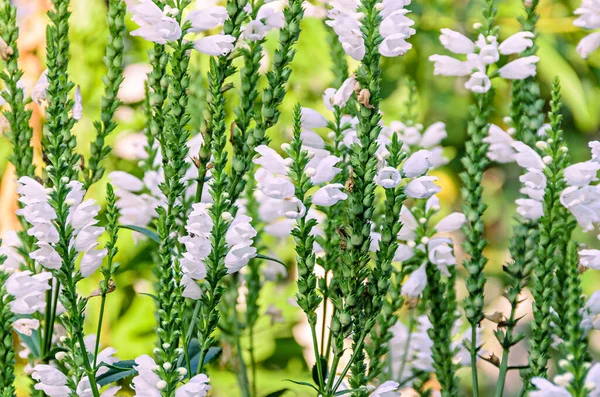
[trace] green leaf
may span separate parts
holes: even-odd
[[[119,225],[120,230],[121,229],[127,229],[141,233],[147,237],[158,243],[160,243],[160,239],[157,233],[156,232],[146,228],[133,225]]]
[[[268,394],[263,397],[279,397],[283,395],[290,390],[288,388],[284,388],[284,389],[279,390]]]
[[[132,367],[136,364],[134,360],[124,360],[111,365],[105,364],[101,365],[109,368],[109,370],[103,374],[96,377],[96,381],[100,386],[104,386],[125,378],[134,375],[138,372]]]
[[[255,258],[260,259],[262,259],[275,262],[280,264],[287,268],[287,265],[279,259],[275,258],[265,255],[261,254],[257,254]]]
[[[208,364],[220,355],[223,350],[219,347],[210,347],[204,359],[204,365]],[[197,352],[193,356],[190,351],[190,367],[195,370],[198,366],[198,364],[200,357],[200,350],[198,341],[195,338],[190,344],[190,348],[195,339],[198,344],[198,348]]]
[[[322,373],[320,378],[324,380],[327,379],[328,373],[328,364],[327,360],[323,357],[320,357],[321,371]],[[313,381],[317,384],[319,384],[319,376],[317,363],[315,363],[312,368],[312,375]]]
[[[32,330],[31,336],[24,335],[18,332],[17,333],[22,341],[27,347],[35,358],[41,358],[41,351],[38,334],[38,330]]]
[[[158,301],[158,297],[156,295],[149,293],[139,293],[140,295],[144,295],[152,298],[156,301]]]
[[[351,393],[360,391],[364,391],[367,389],[363,388],[360,388],[356,389],[352,389],[337,391],[338,392],[334,393],[334,396],[340,396]]]
[[[309,387],[313,389],[318,393],[320,393],[320,391],[313,385],[307,382],[297,381],[289,379],[284,379],[284,381],[287,381],[295,384]]]

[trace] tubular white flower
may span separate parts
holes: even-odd
[[[536,220],[543,216],[543,205],[540,201],[531,199],[524,199],[522,198],[515,201],[518,206],[517,211],[520,215],[527,219]]]
[[[564,177],[566,180],[568,185],[573,186],[583,186],[588,185],[592,182],[598,180],[597,175],[599,169],[600,171],[600,163],[592,161],[587,161],[585,162],[578,163],[568,166],[564,171]]]
[[[278,154],[275,150],[265,145],[259,145],[255,150],[260,156],[252,161],[274,174],[287,175],[289,168],[286,163],[282,156]]]
[[[467,37],[460,33],[444,27],[441,31],[440,41],[445,48],[454,53],[459,54],[469,54],[475,52],[475,43]]]
[[[370,395],[370,397],[380,397],[389,396],[389,392],[390,393],[397,390],[400,385],[398,382],[394,381],[386,381],[374,390]]]
[[[320,160],[317,165],[315,169],[315,174],[310,178],[311,182],[315,185],[323,183],[327,183],[331,181],[338,174],[343,170],[334,166],[340,162],[340,158],[335,156],[329,155],[328,156]]]
[[[301,113],[301,119],[302,127],[306,129],[322,128],[327,126],[328,122],[326,118],[314,109],[308,108],[302,108]]]
[[[536,169],[541,170],[545,168],[545,165],[540,155],[533,149],[522,142],[518,141],[514,141],[512,144],[513,149],[515,149],[517,153],[515,153],[514,158],[518,165],[523,168],[528,169]]]
[[[594,249],[584,249],[579,251],[581,265],[585,267],[597,270],[600,270],[600,250]]]
[[[403,175],[408,178],[418,177],[426,173],[430,167],[429,159],[431,152],[427,150],[419,150],[411,155],[404,163],[402,167]]]
[[[69,379],[59,370],[51,365],[38,364],[33,369],[31,376],[37,382],[34,386],[35,390],[40,390],[50,397],[68,397],[71,392],[67,384]]]
[[[470,78],[465,84],[465,88],[466,88],[476,93],[485,93],[489,91],[491,87],[491,82],[489,78],[485,72],[478,71],[470,75],[472,76]]]
[[[194,42],[194,49],[204,54],[212,56],[224,56],[229,54],[233,50],[235,41],[235,37],[228,35],[218,34],[205,37],[199,39]]]
[[[354,77],[350,77],[344,81],[341,87],[337,90],[331,99],[331,104],[335,106],[341,107],[345,106],[348,101],[352,95],[355,91],[356,80]]]
[[[500,163],[509,163],[514,161],[514,157],[516,153],[515,149],[512,146],[514,139],[501,128],[494,124],[490,124],[488,131],[488,135],[482,140],[489,145],[487,156],[490,160]]]
[[[191,27],[188,31],[188,33],[198,33],[215,28],[223,24],[229,17],[225,7],[217,6],[218,7],[213,7],[203,10],[194,10],[189,13],[186,18],[186,21],[190,21]]]
[[[32,90],[31,95],[32,100],[41,107],[46,101],[46,93],[49,86],[49,82],[47,76],[48,70],[46,69],[40,76],[38,80]]]
[[[375,178],[375,183],[380,186],[386,189],[395,188],[399,185],[402,179],[400,172],[396,168],[387,166],[379,170]]]
[[[406,261],[410,259],[414,256],[414,249],[405,244],[399,244],[397,249],[394,255],[393,261],[396,262],[402,262]]]
[[[526,78],[531,77],[536,75],[536,64],[539,60],[539,56],[529,56],[527,57],[519,58],[507,64],[498,70],[498,72],[503,78],[515,80],[521,80]]]
[[[177,388],[175,393],[175,397],[205,397],[208,393],[211,388],[209,384],[209,379],[205,374],[200,374],[193,377],[185,384]]]
[[[4,255],[6,258],[4,262],[0,267],[0,271],[8,273],[12,273],[20,268],[20,267],[24,262],[23,257],[19,254],[18,250],[21,246],[21,242],[16,232],[11,230],[5,231],[2,236],[2,243],[0,246],[0,256]]]
[[[410,210],[406,206],[402,206],[400,213],[400,221],[402,225],[397,237],[401,240],[408,241],[414,240],[417,237],[415,232],[418,226],[418,222]]]
[[[285,199],[290,199],[294,196],[295,190],[294,186],[287,177],[280,177],[276,176],[264,169],[259,169],[256,175],[258,183],[258,189],[264,194],[269,197],[280,200]]]
[[[576,49],[579,54],[583,59],[587,59],[591,53],[597,50],[600,45],[600,32],[596,32],[588,35],[581,40],[578,44]]]
[[[430,240],[428,244],[428,257],[431,263],[435,264],[443,275],[450,276],[448,266],[456,265],[456,260],[453,253],[452,240],[444,238],[435,238]]]
[[[440,192],[441,188],[434,183],[439,179],[437,177],[431,176],[423,176],[413,180],[406,185],[405,189],[405,193],[408,197],[417,198],[428,198],[435,194]]]
[[[72,118],[77,121],[83,118],[83,108],[81,91],[79,86],[77,86],[74,95],[74,102],[72,110]]]
[[[243,244],[238,244],[231,247],[224,260],[226,268],[228,269],[228,274],[234,273],[240,270],[247,265],[250,260],[256,256],[257,252],[256,248],[252,247],[246,243],[241,243]]]
[[[419,143],[420,146],[427,149],[439,145],[443,139],[447,137],[446,125],[442,122],[436,122],[428,127],[424,132],[421,139]]]
[[[472,68],[469,62],[457,60],[455,58],[443,55],[436,55],[429,56],[429,60],[434,63],[434,75],[451,76],[466,76],[472,73]]]
[[[571,397],[571,393],[563,387],[554,385],[551,381],[540,377],[535,377],[531,379],[531,383],[536,387],[537,391],[532,391],[528,394],[532,397]]]
[[[445,217],[439,221],[435,228],[437,232],[442,233],[452,232],[460,229],[467,221],[466,217],[463,213],[455,212]]]
[[[149,41],[159,44],[165,44],[169,41],[174,41],[179,39],[182,34],[181,28],[175,19],[165,15],[161,9],[151,0],[139,0],[139,3],[131,7],[130,10],[133,14],[132,21],[138,24],[140,28],[131,32],[131,36],[139,36]]]
[[[416,298],[420,296],[424,290],[427,284],[427,279],[425,266],[427,265],[425,263],[416,270],[410,274],[408,278],[404,283],[401,290],[402,295],[406,295],[410,298]]]
[[[13,324],[14,329],[19,333],[27,336],[31,336],[33,330],[37,330],[39,328],[40,322],[36,319],[23,318],[16,320]]]
[[[334,205],[340,201],[346,200],[348,196],[343,192],[341,190],[344,186],[338,183],[333,183],[335,184],[330,184],[323,187],[318,190],[313,194],[312,199],[313,204],[320,206],[328,207]]]
[[[258,41],[263,39],[267,36],[268,30],[267,26],[262,23],[262,22],[258,20],[254,20],[249,22],[245,25],[242,33],[242,37],[250,41]]]
[[[10,304],[12,312],[16,314],[32,314],[38,311],[44,310],[46,306],[45,293],[51,288],[49,282],[53,276],[48,272],[41,272],[34,275],[29,271],[16,272],[11,275],[6,282],[5,286],[8,294],[12,295],[14,299]]]
[[[518,32],[509,37],[500,44],[498,48],[501,54],[505,55],[516,54],[522,52],[533,45],[533,40],[532,40],[535,36],[533,32],[525,31],[521,32]]]
[[[149,355],[143,355],[136,358],[134,368],[137,372],[132,381],[132,387],[136,394],[137,395],[141,395],[149,397],[161,397],[161,392],[156,386],[160,379],[160,378],[153,370],[157,364]]]

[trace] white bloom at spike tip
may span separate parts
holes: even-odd
[[[396,168],[387,166],[380,169],[377,174],[375,178],[375,183],[380,186],[386,189],[395,188],[399,185],[402,179],[400,172]]]
[[[181,28],[175,19],[165,15],[161,9],[151,0],[139,0],[139,3],[132,6],[130,10],[133,15],[131,20],[141,26],[130,33],[133,36],[139,36],[149,41],[159,44],[165,44],[169,41],[174,41],[179,39],[182,34]]]
[[[445,48],[452,52],[456,54],[469,54],[475,52],[475,43],[467,37],[460,33],[444,27],[441,31],[440,41]]]
[[[212,56],[224,56],[229,54],[233,49],[236,38],[230,35],[218,34],[204,37],[199,39],[194,42],[194,49],[201,53]]]
[[[51,365],[38,364],[33,369],[31,376],[37,383],[33,386],[36,390],[40,390],[50,397],[68,397],[71,392],[67,384],[69,379],[59,370]]]
[[[527,57],[519,58],[507,64],[499,69],[498,72],[500,76],[506,79],[515,80],[521,80],[526,78],[531,77],[536,75],[536,64],[539,60],[539,56],[529,56]]]
[[[408,178],[418,177],[426,173],[430,167],[429,158],[431,156],[431,152],[427,150],[419,150],[411,155],[404,163],[402,167],[403,175]]]
[[[455,212],[440,220],[435,228],[437,232],[442,233],[452,232],[460,229],[467,221],[466,217],[463,213]]]
[[[521,32],[518,32],[514,34],[506,39],[499,45],[498,49],[501,54],[505,55],[516,54],[524,51],[529,48],[533,45],[533,40],[532,40],[535,36],[534,32],[525,31]]]
[[[427,279],[425,266],[427,265],[425,263],[416,270],[412,272],[402,286],[401,293],[402,295],[406,295],[410,298],[415,298],[419,297],[424,290],[427,284]]]
[[[435,194],[439,193],[441,191],[441,187],[434,183],[439,179],[437,177],[431,176],[423,176],[410,181],[405,187],[405,193],[408,197],[421,199],[430,197]]]
[[[338,183],[333,183],[335,184],[330,184],[323,187],[318,190],[313,194],[312,199],[313,204],[320,206],[329,207],[334,205],[338,203],[339,201],[346,200],[348,196],[341,190],[344,186]]]
[[[564,177],[568,185],[573,186],[583,186],[588,185],[592,182],[598,180],[597,175],[599,169],[600,171],[600,163],[592,161],[588,161],[584,162],[578,163],[568,166],[564,171]]]
[[[224,23],[229,17],[226,8],[218,5],[217,7],[213,7],[203,10],[194,10],[189,13],[186,18],[186,21],[190,21],[191,25],[187,32],[190,33],[197,33],[212,29],[217,27]]]

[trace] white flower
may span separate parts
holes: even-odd
[[[313,149],[324,149],[325,145],[323,138],[321,138],[319,134],[311,130],[303,130],[300,135],[300,138],[303,144],[309,152]]]
[[[400,213],[400,221],[402,226],[398,234],[398,239],[406,241],[415,240],[416,236],[415,232],[419,224],[414,216],[410,210],[406,206],[402,206]]]
[[[446,127],[444,122],[436,122],[428,127],[424,132],[420,141],[419,145],[424,148],[431,148],[440,144],[442,140],[447,137]]]
[[[37,330],[40,324],[38,319],[21,318],[21,319],[16,320],[13,324],[14,329],[19,333],[28,336],[32,336],[32,330]]]
[[[375,183],[380,186],[386,189],[395,188],[399,185],[402,179],[400,172],[396,168],[387,166],[379,170],[375,178]]]
[[[182,296],[186,298],[196,300],[200,299],[202,295],[202,291],[196,282],[190,276],[186,274],[184,269],[184,274],[181,282],[184,288],[183,293],[182,291]]]
[[[310,108],[301,108],[301,119],[302,127],[306,129],[322,128],[327,126],[328,123],[324,116],[315,110]]]
[[[402,33],[398,33],[387,37],[382,41],[379,47],[379,51],[382,56],[387,57],[395,57],[406,54],[412,47],[412,45],[406,41],[406,34]]]
[[[257,41],[261,40],[265,38],[268,32],[268,27],[258,20],[254,20],[247,23],[244,27],[242,35],[246,40],[253,41]]]
[[[252,218],[241,214],[237,214],[232,223],[230,224],[226,234],[226,241],[229,246],[233,246],[237,244],[248,243],[258,234],[251,224]]]
[[[531,383],[536,387],[537,391],[531,391],[529,394],[530,397],[571,397],[571,393],[567,391],[564,387],[557,386],[548,380],[540,377],[535,377],[531,379]]]
[[[146,397],[161,397],[161,393],[156,384],[160,381],[160,377],[153,370],[156,366],[156,362],[149,355],[143,355],[135,359],[135,365],[132,367],[137,371],[137,375],[132,379],[132,387],[136,394]]]
[[[12,295],[14,299],[10,304],[12,312],[16,314],[32,314],[36,312],[44,310],[46,306],[46,302],[45,295],[47,290],[51,289],[49,282],[53,276],[48,272],[42,272],[32,276],[30,271],[24,271],[22,272],[16,272],[11,275],[6,282],[5,286],[8,294]]]
[[[600,270],[600,250],[594,249],[584,249],[579,251],[581,265],[585,267],[597,270]]]
[[[580,16],[572,22],[576,26],[588,29],[596,29],[600,28],[600,11],[595,0],[583,0],[580,7],[575,10],[574,14]]]
[[[287,200],[283,200],[281,212],[286,218],[291,219],[299,219],[303,217],[306,213],[306,208],[302,201],[295,197],[291,197],[293,198]]]
[[[435,227],[437,232],[442,233],[452,232],[457,230],[461,228],[467,221],[466,216],[462,213],[454,212],[441,220]]]
[[[209,379],[205,374],[200,374],[193,377],[185,384],[177,388],[175,393],[175,397],[205,397],[208,393],[211,387],[208,383],[209,383]]]
[[[531,40],[535,37],[534,32],[524,31],[514,34],[506,39],[500,44],[498,48],[501,54],[505,55],[516,54],[522,52],[533,45],[533,40]]]
[[[517,152],[514,156],[515,160],[520,167],[528,169],[536,169],[541,170],[546,167],[541,157],[535,150],[523,143],[519,141],[513,141],[512,146]]]
[[[531,199],[518,199],[514,202],[518,205],[517,210],[518,213],[525,218],[533,220],[536,220],[543,216],[543,204],[539,201]]]
[[[592,161],[600,162],[600,141],[591,141],[587,144],[591,150],[592,157]]]
[[[439,55],[435,54],[430,56],[429,60],[434,63],[434,75],[451,76],[466,76],[472,73],[472,67],[468,62],[464,62],[449,56]]]
[[[456,260],[453,253],[453,249],[451,245],[452,241],[450,239],[442,238],[435,238],[430,240],[428,244],[428,257],[431,263],[437,265],[441,273],[447,276],[451,276],[448,270],[448,266],[456,265]]]
[[[50,365],[38,364],[33,369],[31,376],[37,382],[34,386],[35,390],[40,390],[50,397],[67,397],[71,394],[69,387],[67,386],[68,378],[58,369]]]
[[[387,396],[386,392],[387,393],[397,390],[400,385],[398,382],[394,381],[386,381],[374,390],[370,395],[370,397],[383,397]]]
[[[311,176],[310,181],[315,185],[323,183],[327,183],[331,181],[338,174],[343,170],[334,166],[341,160],[337,156],[328,155],[328,156],[320,160],[316,166],[314,175]]]
[[[290,199],[294,196],[295,188],[291,181],[286,177],[279,177],[264,169],[259,169],[255,176],[258,182],[258,189],[264,194],[269,197],[280,200],[285,199]]]
[[[41,106],[46,102],[46,95],[49,84],[47,75],[48,71],[47,68],[40,76],[37,82],[33,88],[31,94],[32,101]]]
[[[490,160],[500,163],[509,163],[514,161],[515,150],[512,146],[514,139],[501,128],[494,124],[490,124],[488,131],[488,135],[482,140],[489,145],[487,156]]]
[[[408,197],[415,198],[428,198],[434,194],[441,192],[441,187],[440,187],[434,183],[439,178],[432,176],[423,176],[410,181],[405,187],[405,193]]]
[[[410,178],[417,177],[423,175],[430,168],[430,164],[428,160],[431,154],[431,152],[427,150],[419,150],[411,155],[404,163],[402,169],[404,177]]]
[[[74,104],[72,110],[72,118],[77,121],[81,119],[83,116],[83,108],[81,91],[79,86],[77,86],[74,95]]]
[[[597,174],[598,170],[600,170],[600,163],[592,161],[587,161],[585,162],[577,163],[567,167],[564,171],[564,177],[570,186],[582,186],[589,185],[593,181],[598,181]]]
[[[529,56],[527,57],[519,58],[507,64],[499,69],[498,72],[500,76],[506,79],[517,80],[521,80],[526,78],[531,77],[536,75],[536,64],[539,60],[539,57],[535,56]]]
[[[471,75],[470,79],[465,83],[465,88],[469,89],[475,93],[484,93],[488,92],[491,87],[491,82],[489,78],[485,72],[477,71]]]
[[[257,252],[256,248],[252,247],[247,243],[241,243],[231,247],[224,260],[226,268],[228,269],[228,274],[234,273],[240,270],[247,265],[250,260],[256,256]]]
[[[397,249],[394,255],[393,261],[396,262],[402,262],[406,261],[410,259],[414,256],[414,249],[405,244],[399,244]]]
[[[597,50],[600,45],[600,32],[596,32],[588,35],[581,40],[577,46],[576,50],[583,59],[587,59],[591,53]]]
[[[191,27],[188,31],[188,33],[197,33],[215,28],[224,23],[229,17],[225,7],[217,6],[218,7],[213,7],[203,10],[194,10],[190,12],[186,18],[186,20],[191,22]]]
[[[353,76],[345,80],[342,85],[335,93],[331,99],[331,104],[335,106],[341,107],[345,106],[348,101],[354,92],[355,88],[356,80]]]
[[[139,3],[129,8],[133,15],[132,20],[140,26],[140,28],[131,32],[131,36],[139,36],[149,41],[159,44],[165,44],[169,41],[178,40],[182,34],[181,28],[175,19],[166,16],[160,8],[151,0],[139,0]]]
[[[95,249],[98,244],[98,242],[86,251],[84,253],[80,263],[80,272],[83,277],[88,277],[94,273],[101,265],[103,260],[107,253],[107,249],[101,249],[99,250]]]
[[[257,15],[257,19],[261,21],[270,29],[279,29],[283,28],[285,24],[285,20],[283,12],[277,11],[270,6],[266,4],[259,9]]]
[[[138,178],[126,172],[122,171],[114,171],[109,174],[109,178],[111,183],[116,189],[120,189],[125,190],[131,192],[138,192],[144,188],[144,183]]]
[[[288,173],[289,169],[283,157],[274,150],[265,145],[260,145],[254,150],[261,156],[253,160],[254,163],[259,165],[274,174],[286,175]]]
[[[425,288],[427,284],[427,277],[425,268],[426,264],[425,263],[416,270],[410,274],[408,278],[404,283],[401,290],[402,295],[406,295],[410,298],[415,298],[419,297]]]
[[[204,37],[199,39],[194,42],[194,49],[204,54],[212,56],[224,56],[229,54],[233,50],[235,41],[235,37],[228,35],[218,34]]]
[[[313,204],[321,206],[328,207],[334,205],[340,201],[348,199],[346,194],[340,190],[345,186],[338,183],[333,183],[335,184],[330,184],[323,187],[318,190],[313,194],[312,199]]]
[[[21,242],[16,232],[11,230],[7,230],[2,236],[2,243],[0,246],[0,256],[5,256],[6,258],[4,262],[0,267],[0,271],[3,271],[7,273],[11,273],[20,268],[20,267],[24,262],[23,257],[19,254],[18,249],[21,245]]]
[[[440,37],[440,41],[445,48],[454,53],[459,54],[469,54],[474,52],[475,48],[475,43],[467,37],[460,33],[446,28],[441,29],[442,34]]]

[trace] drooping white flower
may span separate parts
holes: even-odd
[[[433,176],[423,176],[410,181],[405,187],[405,193],[408,197],[415,198],[428,198],[435,194],[441,192],[441,187],[434,183],[439,179]]]
[[[139,0],[138,4],[133,5],[130,9],[133,15],[131,20],[140,26],[138,29],[131,32],[131,36],[139,36],[149,41],[159,44],[165,44],[169,41],[174,41],[179,39],[182,34],[181,28],[175,19],[166,15],[152,0]]]
[[[533,32],[526,31],[522,31],[514,34],[506,39],[500,44],[498,48],[500,53],[504,55],[516,54],[524,51],[529,48],[533,45],[533,40],[532,40],[535,36]]]
[[[271,148],[265,145],[259,145],[255,150],[260,156],[252,161],[274,174],[287,175],[289,168],[286,164],[286,162],[281,155]]]
[[[598,181],[597,174],[600,169],[600,163],[592,161],[587,161],[585,162],[578,163],[568,166],[564,171],[564,177],[570,186],[582,186],[589,185],[593,181]]]
[[[597,50],[600,46],[600,32],[596,32],[588,35],[581,40],[577,45],[576,49],[579,54],[583,59],[587,59],[591,53]]]
[[[311,182],[315,185],[323,183],[327,183],[331,181],[338,174],[343,170],[334,166],[340,162],[340,158],[330,155],[324,158],[319,160],[317,165],[314,169],[314,174],[310,178]]]
[[[16,314],[32,314],[39,311],[40,312],[44,310],[46,306],[46,298],[45,300],[46,291],[51,289],[49,282],[52,278],[51,272],[41,272],[34,275],[29,271],[22,272],[16,272],[11,275],[6,282],[5,286],[8,294],[12,295],[14,298],[10,303],[11,311]]]
[[[161,379],[154,371],[157,366],[156,362],[149,355],[143,355],[136,358],[134,368],[137,372],[132,381],[132,387],[136,394],[149,397],[161,397],[161,393],[157,386]]]
[[[376,184],[386,189],[395,188],[399,185],[402,179],[400,172],[396,168],[387,166],[379,170],[376,176],[375,181]]]
[[[387,57],[395,57],[400,56],[405,54],[412,48],[412,44],[411,44],[406,41],[407,35],[403,33],[398,33],[384,38],[379,47],[379,51],[382,56]]]
[[[431,148],[440,144],[442,140],[447,137],[446,125],[442,122],[436,122],[430,125],[423,133],[422,137],[419,143],[420,146],[427,149]]]
[[[74,104],[72,110],[72,118],[77,121],[81,119],[83,116],[83,107],[81,91],[79,86],[77,86],[74,95]]]
[[[571,393],[561,386],[556,386],[550,381],[546,379],[539,377],[535,377],[531,379],[531,383],[535,386],[536,390],[529,393],[530,397],[571,397]]]
[[[388,396],[388,393],[392,392],[397,390],[400,385],[398,382],[394,381],[386,381],[374,390],[370,395],[370,397],[383,397]]]
[[[581,265],[585,267],[597,270],[600,270],[600,250],[594,249],[584,249],[579,251]]]
[[[186,18],[186,21],[190,21],[192,27],[188,29],[188,33],[198,33],[215,28],[223,24],[229,17],[225,7],[218,6],[202,10],[194,10],[189,13]]]
[[[39,364],[33,368],[31,376],[37,383],[33,386],[36,390],[40,390],[50,397],[68,397],[71,392],[67,384],[69,379],[59,370],[51,365]]]
[[[224,56],[229,54],[233,49],[236,38],[230,35],[218,34],[204,37],[199,39],[194,42],[194,49],[204,54],[212,56]]]
[[[17,320],[13,323],[14,329],[19,333],[27,336],[31,336],[33,330],[37,330],[40,324],[39,320],[35,319],[25,318],[21,318]]]
[[[417,177],[423,175],[430,168],[429,157],[431,156],[431,152],[427,150],[419,150],[411,155],[404,163],[402,169],[404,177],[410,178]]]
[[[330,184],[323,187],[318,190],[313,194],[312,199],[313,204],[321,206],[328,207],[334,205],[340,201],[344,200],[348,197],[346,193],[342,192],[343,185],[338,183],[333,183],[335,184]]]
[[[517,211],[520,215],[527,219],[536,220],[543,216],[543,205],[540,201],[531,199],[526,199],[522,198],[515,201],[518,206]]]
[[[267,36],[268,30],[267,26],[262,23],[262,22],[258,20],[254,20],[247,23],[243,28],[242,37],[249,41],[256,41],[263,40]]]
[[[406,295],[410,298],[415,298],[419,297],[424,290],[427,284],[427,279],[425,266],[427,265],[425,263],[416,270],[411,273],[408,278],[404,283],[401,290],[402,295]]]
[[[509,163],[514,161],[515,150],[512,146],[514,139],[500,127],[494,124],[490,124],[488,131],[488,135],[482,140],[489,145],[487,156],[490,160],[500,163]]]
[[[439,221],[435,228],[437,232],[442,233],[452,232],[457,230],[461,228],[467,221],[466,217],[463,213],[455,212],[445,217]]]
[[[414,249],[405,244],[399,244],[397,249],[394,255],[393,261],[396,262],[402,262],[406,261],[410,259],[414,256]]]
[[[40,76],[37,82],[33,88],[31,94],[32,101],[41,106],[46,102],[46,98],[47,90],[49,86],[48,75],[47,77],[48,70],[46,69]]]
[[[356,79],[352,76],[343,82],[342,86],[337,90],[331,99],[331,104],[340,107],[344,107],[352,95],[355,91]]]
[[[175,397],[205,397],[208,393],[211,388],[209,384],[209,379],[206,375],[202,374],[198,374],[190,379],[187,383],[177,388],[175,393]]]
[[[10,230],[3,233],[2,238],[2,243],[0,246],[0,256],[5,256],[6,258],[4,262],[0,267],[0,271],[11,273],[17,270],[24,262],[23,257],[19,254],[18,249],[21,245],[21,242],[16,232],[11,230]]]
[[[228,269],[228,274],[234,273],[240,270],[247,265],[250,260],[256,256],[257,252],[256,248],[250,246],[250,245],[242,243],[243,244],[238,244],[231,247],[224,260],[226,268]]]
[[[326,118],[314,109],[302,107],[301,112],[301,118],[302,128],[307,129],[322,128],[327,126],[328,122]]]
[[[451,276],[448,270],[448,266],[456,265],[456,260],[453,253],[453,249],[451,245],[452,240],[444,238],[434,238],[429,241],[428,246],[428,257],[431,263],[437,265],[441,273],[447,276]]]
[[[459,60],[449,56],[439,55],[435,54],[430,56],[429,60],[434,63],[434,75],[451,76],[466,76],[472,73],[472,67],[468,62]]]
[[[465,83],[465,87],[476,93],[484,93],[488,92],[491,87],[491,81],[486,73],[479,71],[472,74],[469,80]]]
[[[539,60],[539,56],[529,56],[527,57],[519,58],[507,64],[499,69],[498,72],[500,76],[506,79],[515,80],[521,80],[526,78],[531,77],[536,75],[536,65]]]
[[[541,170],[546,167],[540,155],[533,149],[527,145],[522,142],[518,141],[513,141],[512,146],[516,151],[514,158],[518,165],[523,168],[530,169],[536,169]]]
[[[256,172],[255,177],[258,182],[258,189],[267,196],[272,198],[281,200],[294,198],[295,188],[291,181],[287,177],[277,176],[265,169],[261,168]]]
[[[417,220],[412,213],[406,206],[402,206],[400,213],[400,221],[402,226],[398,234],[398,239],[406,241],[412,241],[417,237],[415,232],[418,226]]]
[[[475,43],[467,37],[460,33],[444,27],[441,31],[440,41],[445,48],[452,52],[456,54],[469,54],[475,52]]]

